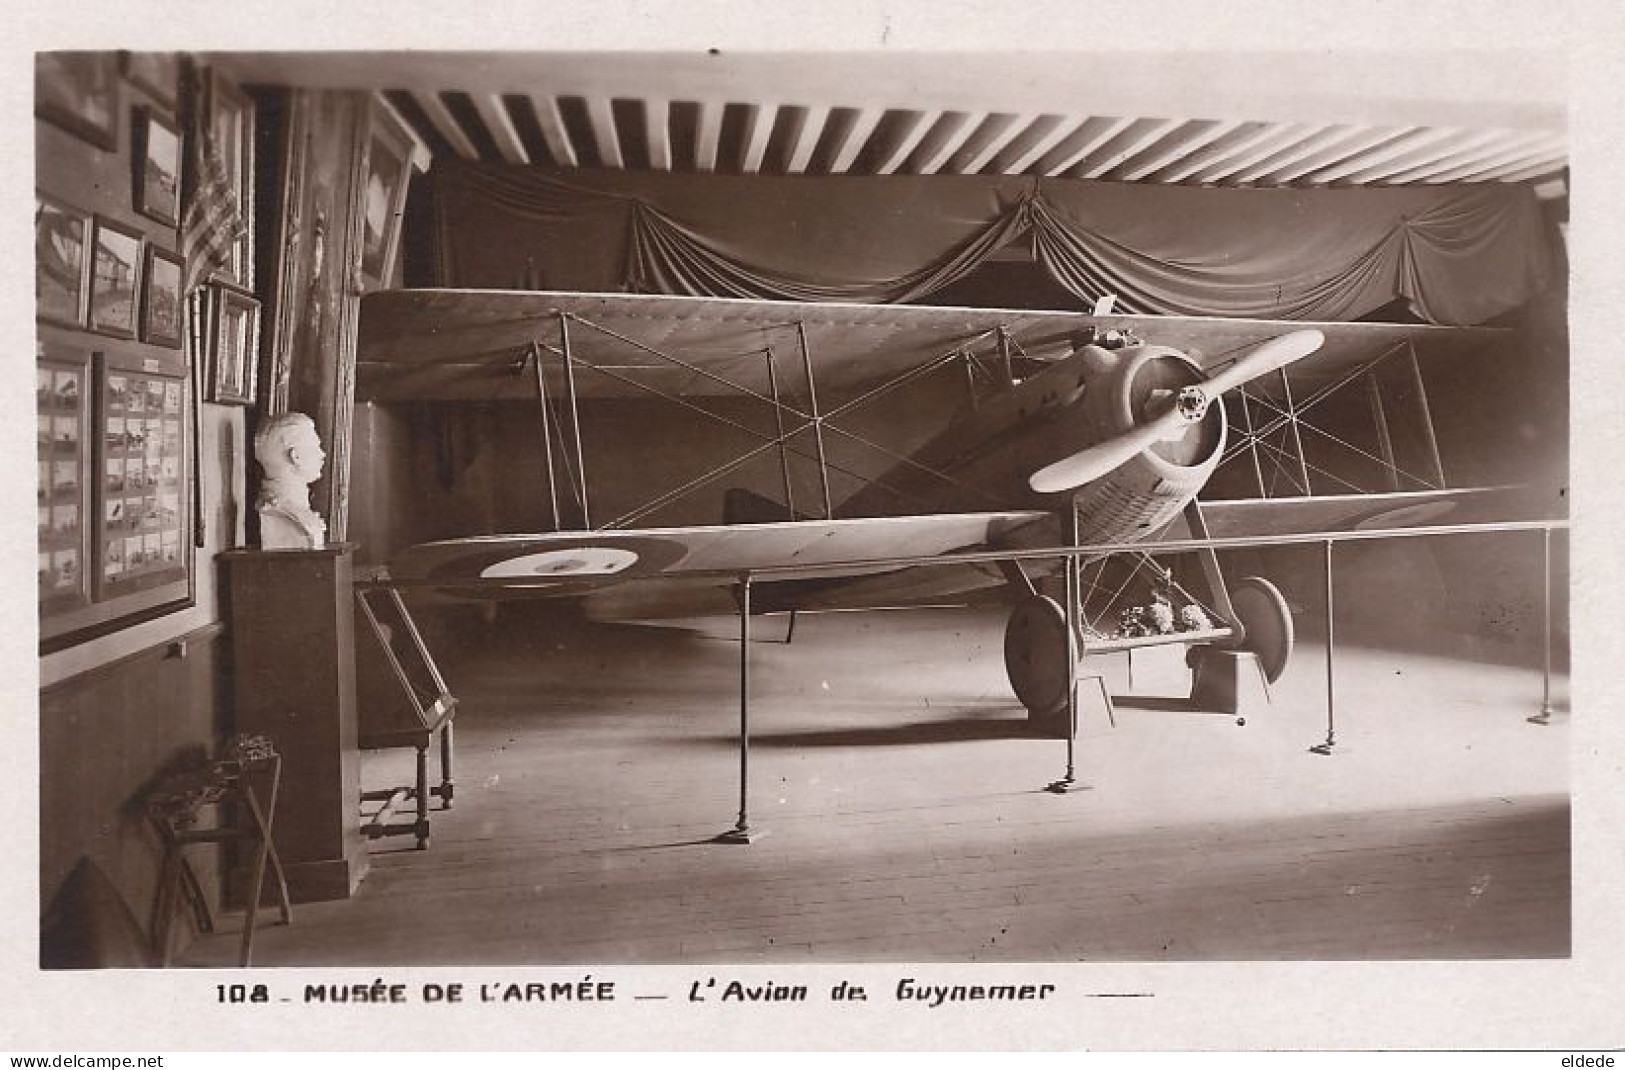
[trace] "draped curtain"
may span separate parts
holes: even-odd
[[[1550,282],[1553,255],[1536,201],[1525,187],[1346,189],[1214,189],[990,176],[758,176],[584,171],[565,177],[539,169],[453,163],[434,171],[438,284],[469,288],[520,288],[877,303],[914,302],[959,280],[1013,240],[1029,240],[1034,258],[1057,283],[1086,303],[1111,293],[1124,313],[1350,321],[1401,298],[1423,319],[1440,324],[1476,324],[1518,307]]]

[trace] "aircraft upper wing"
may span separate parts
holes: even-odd
[[[389,563],[390,581],[403,586],[425,586],[469,593],[521,590],[534,594],[583,595],[636,579],[694,579],[713,586],[732,582],[732,573],[777,566],[855,563],[843,576],[865,575],[861,562],[1030,545],[1054,519],[1046,512],[1017,511],[604,531],[480,536],[425,543],[404,550]]]
[[[538,392],[534,372],[524,361],[533,343],[543,347],[546,388],[556,398],[564,389],[560,316],[570,318],[569,351],[582,363],[575,385],[579,398],[639,396],[649,389],[682,396],[738,396],[741,388],[765,397],[772,392],[764,352],[771,350],[781,387],[789,396],[806,396],[802,341],[816,371],[819,394],[835,399],[858,392],[962,348],[994,367],[1002,359],[997,332],[1005,330],[1013,357],[1026,365],[1063,359],[1088,330],[1131,330],[1140,340],[1182,349],[1205,367],[1226,363],[1232,355],[1298,326],[1322,330],[1326,343],[1304,369],[1330,375],[1409,342],[1428,354],[1476,344],[1506,332],[1491,329],[1372,323],[1310,323],[1197,317],[1095,316],[1077,312],[780,301],[562,292],[423,289],[378,292],[363,298],[358,344],[357,389],[359,399],[381,402],[428,400],[533,400]]]

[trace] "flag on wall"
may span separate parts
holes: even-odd
[[[223,157],[213,135],[211,118],[213,109],[206,90],[207,80],[194,64],[187,63],[185,73],[188,159],[181,220],[181,252],[184,258],[183,293],[189,293],[213,272],[229,264],[235,244],[246,235],[247,227]]]

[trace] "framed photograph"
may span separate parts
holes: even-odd
[[[149,245],[144,274],[141,335],[143,342],[177,348],[181,345],[183,328],[182,287],[182,262],[179,257]]]
[[[38,117],[62,128],[105,151],[114,151],[118,148],[119,87],[112,53],[91,52],[40,52],[35,55],[35,112]]]
[[[260,304],[252,295],[220,285],[216,290],[213,312],[214,341],[208,400],[215,403],[248,405],[254,403],[257,372]]]
[[[214,143],[224,164],[228,183],[234,194],[239,211],[247,227],[245,234],[235,242],[227,267],[214,275],[248,290],[254,286],[253,269],[254,151],[255,112],[252,100],[243,92],[211,70],[207,84],[209,127]]]
[[[71,327],[84,327],[88,272],[90,261],[88,250],[91,222],[89,215],[42,195],[37,195],[35,221],[36,261],[36,314],[38,319]]]
[[[133,153],[134,161],[134,184],[133,203],[139,212],[172,227],[179,224],[179,188],[182,154],[182,144],[179,131],[172,121],[152,108],[135,108]]]
[[[147,52],[125,51],[119,53],[120,65],[125,78],[163,107],[173,109],[177,104],[178,64],[176,54],[167,52]]]
[[[364,160],[362,193],[361,274],[364,286],[368,291],[384,288],[387,284],[400,239],[401,222],[411,169],[411,138],[386,111],[374,107],[371,117],[367,151]]]
[[[134,339],[137,335],[143,244],[141,236],[98,216],[95,220],[90,299],[89,324],[92,330],[115,337]]]

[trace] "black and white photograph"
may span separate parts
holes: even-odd
[[[37,197],[35,207],[35,287],[37,316],[41,319],[71,327],[80,327],[84,323],[87,273],[89,262],[86,251],[91,220],[86,214],[44,197]]]
[[[182,339],[182,264],[179,258],[154,246],[148,245],[144,280],[142,311],[142,338],[145,342],[171,347],[179,347]]]
[[[133,339],[137,336],[143,241],[139,234],[120,225],[99,217],[95,221],[93,256],[89,305],[89,323],[92,330],[113,337]]]
[[[134,120],[135,126],[134,206],[144,215],[172,227],[179,223],[179,193],[182,143],[179,132],[172,119],[152,108],[140,107],[135,110]]]
[[[85,214],[93,264],[83,320],[65,283],[39,298],[40,332],[81,333],[95,425],[36,403],[55,450],[39,521],[41,593],[63,536],[84,534],[85,608],[39,642],[38,899],[24,912],[39,977],[204,1013],[184,1045],[346,1047],[1172,1050],[1616,1050],[1625,859],[1617,852],[1619,712],[1597,644],[1618,644],[1610,484],[1588,474],[1614,429],[1611,335],[1588,325],[1581,305],[1617,291],[1583,266],[1611,241],[1588,213],[1609,186],[1589,162],[1579,35],[1512,0],[1479,15],[1302,12],[1301,30],[1213,13],[1177,25],[1039,3],[936,29],[922,6],[858,13],[830,45],[801,43],[788,11],[713,39],[633,21],[624,41],[533,27],[472,47],[482,15],[417,47],[343,34],[305,47],[177,47],[174,101],[128,106],[135,136],[94,165],[148,230]],[[67,224],[87,178],[42,155],[33,186]],[[201,163],[195,213],[178,189],[182,134],[229,157]],[[362,983],[403,987],[405,1007],[346,1007]],[[207,322],[182,314],[183,280],[200,280]]]

